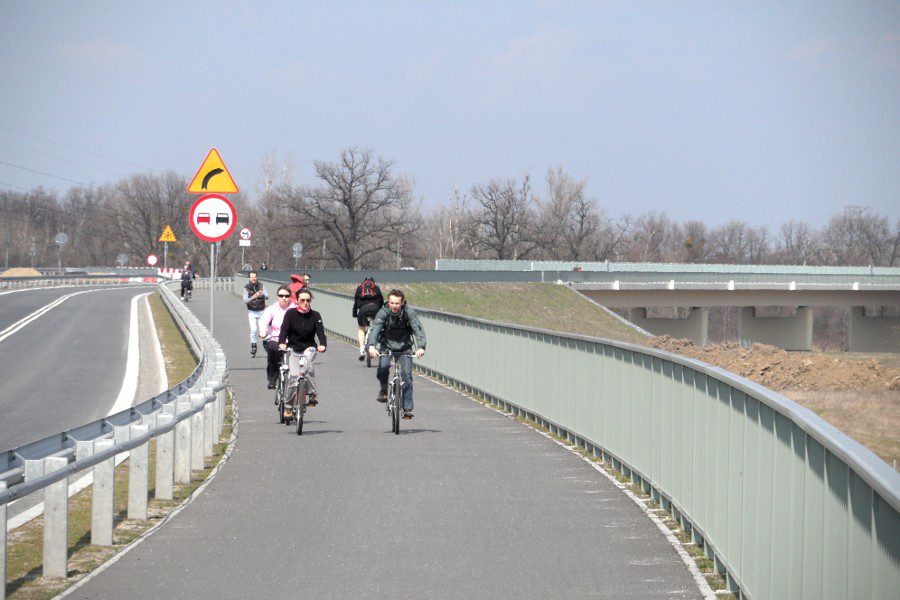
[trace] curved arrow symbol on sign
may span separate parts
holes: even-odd
[[[223,172],[223,168],[215,168],[205,175],[203,179],[201,189],[207,189],[208,184],[210,179],[214,176],[218,174]]]

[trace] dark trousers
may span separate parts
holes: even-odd
[[[403,408],[409,410],[413,409],[412,361],[412,356],[404,355],[398,357],[397,362],[400,367],[403,381],[402,394],[403,404]],[[380,356],[376,376],[381,385],[382,389],[387,388],[389,381],[390,356]]]
[[[267,354],[267,363],[266,370],[268,382],[273,384],[277,382],[279,368],[281,361],[281,353],[278,348],[278,344],[277,340],[272,339],[263,341],[263,346]]]

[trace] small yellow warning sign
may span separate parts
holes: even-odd
[[[238,193],[238,188],[223,162],[216,148],[212,148],[186,191],[190,193],[202,194],[211,193]]]
[[[167,225],[159,239],[160,242],[176,242],[177,239],[171,227]]]

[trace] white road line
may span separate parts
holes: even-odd
[[[159,383],[156,393],[160,393],[169,388],[168,383],[167,375],[165,367],[165,360],[162,353],[159,337],[152,311],[149,304],[149,293],[145,298],[145,302],[146,310],[148,315],[151,334],[151,343],[157,367],[157,379]]]
[[[140,371],[139,366],[138,301],[147,297],[148,293],[134,296],[131,302],[128,345],[125,374],[119,394],[108,415],[114,414],[132,406],[137,392]],[[11,531],[43,513],[44,503],[42,502],[9,519],[7,525],[7,530]],[[70,497],[92,484],[92,470],[87,473],[69,486],[68,493]],[[119,464],[129,456],[127,452],[116,455],[115,464]],[[22,499],[9,504],[11,506]]]
[[[57,298],[52,302],[42,307],[20,320],[0,332],[0,342],[12,335],[51,310],[64,302],[68,299],[79,295],[103,290],[93,289],[76,292]]]

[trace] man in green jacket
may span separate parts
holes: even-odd
[[[426,336],[416,311],[406,304],[404,292],[395,288],[389,294],[388,301],[376,315],[370,330],[368,351],[373,358],[379,358],[376,376],[380,384],[380,390],[377,400],[382,403],[387,402],[390,356],[379,356],[379,352],[386,349],[394,352],[407,353],[416,345],[415,357],[419,358],[425,354]],[[403,380],[402,394],[404,414],[403,419],[412,419],[413,412],[412,355],[403,354],[397,358]]]

